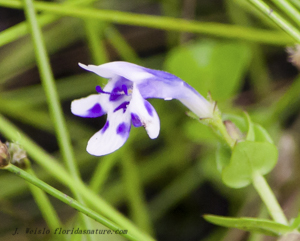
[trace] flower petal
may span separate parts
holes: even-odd
[[[99,156],[105,155],[113,152],[120,148],[124,144],[128,138],[131,126],[131,117],[129,112],[127,111],[123,114],[123,110],[119,110],[115,112],[109,112],[108,115],[107,121],[103,128],[91,137],[88,143],[86,151],[92,155]]]
[[[91,118],[95,117],[99,117],[106,113],[105,108],[106,110],[105,105],[101,104],[101,96],[97,94],[95,94],[87,97],[72,101],[71,106],[71,112],[75,115],[83,117],[87,117]]]
[[[152,74],[144,70],[144,67],[139,66],[131,63],[120,61],[116,61],[97,66],[93,65],[89,65],[87,66],[83,64],[79,63],[79,66],[87,70],[95,73],[100,76],[104,78],[109,78],[111,79],[117,76],[121,76],[131,81],[138,81],[150,78],[152,77]]]
[[[185,82],[179,78],[169,73],[163,71],[144,68],[144,70],[152,74],[152,78],[147,79],[136,84],[143,98],[161,98],[166,100],[177,99],[185,105],[192,111],[201,118],[207,118],[212,117],[213,113],[213,105],[209,102],[193,88]]]
[[[160,128],[160,123],[159,118],[156,111],[152,105],[146,100],[142,97],[139,91],[134,84],[132,95],[132,98],[128,107],[131,113],[131,118],[132,122],[135,127],[138,127],[142,125],[144,126],[147,132],[147,133],[151,139],[157,138],[159,134]]]

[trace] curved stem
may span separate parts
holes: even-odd
[[[265,204],[272,218],[277,222],[288,226],[288,222],[275,196],[270,187],[263,176],[255,171],[252,176],[252,181],[253,185],[258,193]]]

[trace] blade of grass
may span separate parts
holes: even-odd
[[[50,201],[44,192],[44,191],[38,188],[30,183],[27,182],[30,190],[35,200],[35,201],[39,208],[45,221],[50,229],[54,230],[58,227],[62,227],[62,225],[57,214]],[[30,165],[30,163],[28,159],[26,159],[26,165],[27,167],[25,171],[31,175],[31,176],[36,177],[36,176],[33,170]],[[63,234],[62,236],[59,236],[59,240],[66,240],[66,238]]]
[[[292,43],[293,41],[290,37],[278,32],[243,27],[216,23],[206,23],[195,21],[191,21],[167,17],[161,17],[138,14],[128,13],[110,10],[102,10],[90,8],[79,8],[72,6],[65,6],[61,4],[41,2],[36,2],[34,5],[37,10],[40,10],[50,12],[61,15],[77,17],[87,19],[95,19],[110,22],[155,28],[159,29],[179,31],[208,34],[220,37],[234,38],[271,44],[284,45]],[[5,0],[0,0],[0,6],[15,8],[21,8],[22,6],[21,2],[17,0],[10,0],[9,2]],[[294,30],[292,36],[296,39],[300,39],[300,35],[298,31],[293,29]]]
[[[300,43],[300,34],[299,30],[292,25],[285,19],[280,15],[272,9],[264,2],[260,0],[247,0],[250,2],[254,5],[259,9],[271,19],[282,29],[292,37],[299,43]]]
[[[273,4],[274,3],[282,10],[292,19],[293,19],[295,23],[297,23],[298,26],[300,26],[300,15],[299,11],[295,8],[294,7],[292,4],[287,1],[279,0],[272,0]]]

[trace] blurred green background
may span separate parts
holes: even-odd
[[[214,226],[204,221],[202,215],[207,213],[228,216],[266,216],[266,212],[252,187],[237,190],[228,188],[222,184],[215,160],[215,152],[218,147],[215,135],[206,127],[186,115],[186,108],[176,101],[149,100],[157,110],[161,123],[161,133],[157,139],[150,140],[143,128],[133,128],[128,141],[121,149],[105,157],[96,157],[88,155],[85,150],[88,139],[105,124],[106,117],[87,119],[73,116],[70,111],[70,101],[95,93],[96,84],[106,85],[106,81],[81,69],[77,63],[98,64],[118,60],[132,62],[150,68],[165,70],[178,76],[196,89],[206,98],[209,91],[222,112],[241,115],[243,110],[248,111],[253,119],[269,130],[281,153],[277,166],[268,177],[289,219],[296,216],[299,205],[299,165],[297,161],[299,141],[299,105],[300,81],[297,68],[289,61],[286,46],[293,43],[292,39],[245,0],[158,0],[103,0],[98,1],[81,1],[81,4],[99,9],[116,10],[130,13],[172,17],[196,21],[205,30],[190,31],[176,26],[154,27],[141,24],[118,24],[118,12],[111,12],[115,19],[111,21],[56,16],[48,17],[42,29],[64,113],[83,180],[105,199],[125,214],[144,230],[147,225],[138,210],[145,210],[150,221],[150,229],[158,240],[225,240],[264,240],[258,236],[235,230],[228,230]],[[0,112],[54,157],[61,158],[35,60],[34,49],[29,35],[24,33],[26,26],[23,11],[0,7]],[[0,240],[57,240],[54,235],[12,235],[16,227],[20,229],[47,227],[25,181],[4,171],[0,175]],[[76,211],[58,200],[50,197],[51,202],[65,226],[70,228],[76,221]],[[33,162],[32,166],[39,178],[70,196],[70,191],[51,177],[47,171]],[[95,240],[124,240],[121,236],[102,235]],[[140,192],[141,196],[137,201],[134,196]],[[39,16],[46,16],[44,12],[39,12]],[[274,240],[268,236],[265,240]],[[168,30],[174,27],[177,31]]]

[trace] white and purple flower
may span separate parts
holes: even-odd
[[[78,64],[83,68],[109,80],[108,84],[102,90],[100,86],[95,87],[98,93],[73,101],[71,105],[71,112],[77,116],[93,118],[107,114],[107,121],[103,128],[91,137],[87,146],[87,152],[93,155],[100,156],[111,153],[118,149],[127,141],[131,127],[131,123],[135,127],[144,126],[150,138],[153,139],[159,135],[160,127],[160,123],[159,118],[154,108],[146,99],[151,98],[161,98],[166,100],[177,99],[185,105],[200,118],[211,118],[213,115],[213,105],[209,102],[190,86],[179,78],[167,72],[145,68],[137,65],[126,62],[111,62],[99,66]]]

